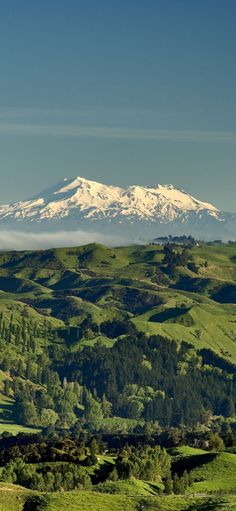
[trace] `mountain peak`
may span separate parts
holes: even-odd
[[[182,229],[186,226],[212,223],[213,219],[218,225],[225,222],[224,216],[216,207],[211,204],[203,202],[171,184],[158,184],[154,186],[133,185],[126,187],[121,187],[105,184],[79,176],[72,178],[65,177],[62,181],[25,201],[18,202],[0,207],[0,221],[15,222],[32,225],[40,224],[45,226],[56,225],[67,220],[67,227],[73,223],[73,228],[82,228],[86,223],[86,230],[91,225],[98,225],[102,222],[104,228],[120,225],[129,228],[143,224],[147,230],[152,224],[157,235],[161,225],[178,226]],[[190,235],[193,230],[189,230]]]

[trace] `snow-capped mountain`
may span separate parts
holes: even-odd
[[[173,233],[189,233],[205,237],[211,235],[227,235],[229,221],[235,225],[234,215],[225,214],[212,205],[199,200],[172,185],[157,185],[152,187],[144,186],[130,186],[126,188],[117,187],[104,184],[78,177],[74,179],[67,179],[37,195],[27,200],[0,206],[0,222],[6,224],[19,224],[23,227],[39,227],[46,229],[61,227],[95,230],[100,229],[112,232],[119,230],[119,234],[127,232],[132,235],[149,236],[172,229]],[[141,227],[145,232],[140,232]]]

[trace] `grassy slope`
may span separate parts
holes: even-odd
[[[166,300],[164,305],[154,308],[137,317],[133,320],[137,328],[150,334],[159,334],[171,339],[190,342],[197,349],[208,347],[223,357],[228,358],[235,363],[236,361],[236,345],[235,343],[236,331],[235,323],[236,319],[236,307],[227,305],[218,304],[212,300],[206,299],[202,299],[199,304],[198,296],[190,296],[190,293],[163,293]],[[180,313],[176,316],[176,308]],[[166,312],[165,316],[162,312]]]
[[[235,260],[236,250],[234,246],[205,246],[195,247],[190,251],[192,259],[197,268],[197,274],[186,268],[179,268],[174,282],[168,278],[165,286],[157,285],[156,272],[163,258],[162,246],[135,246],[110,249],[101,245],[90,244],[83,247],[32,252],[0,252],[0,309],[7,318],[13,312],[15,322],[20,321],[22,314],[26,309],[31,319],[40,323],[46,319],[57,329],[66,319],[72,325],[78,325],[88,316],[97,324],[114,318],[121,319],[132,317],[138,329],[151,334],[161,334],[171,339],[188,341],[198,348],[210,348],[218,354],[236,363],[236,303],[223,304],[210,298],[221,296],[223,302],[232,299],[232,290],[228,293],[229,286],[236,286],[236,265]],[[180,312],[184,306],[185,312],[176,316],[174,309],[178,308]],[[167,310],[170,314],[165,320],[162,313]],[[102,338],[107,346],[113,345]],[[25,301],[31,306],[26,307]]]
[[[12,314],[13,316],[14,323],[18,324],[22,323],[22,318],[24,315],[26,323],[30,322],[37,322],[37,324],[42,326],[46,320],[50,324],[55,327],[61,326],[61,321],[55,318],[51,317],[46,317],[29,305],[17,299],[17,295],[10,299],[5,294],[1,293],[0,296],[0,314],[2,313],[4,316],[4,322],[9,323]]]
[[[45,509],[48,511],[58,511],[61,509],[69,509],[72,511],[112,511],[138,511],[147,509],[151,511],[236,511],[235,497],[215,498],[197,498],[176,496],[156,497],[127,497],[120,495],[96,495],[88,492],[84,493],[70,492],[69,494],[49,496],[48,503]]]
[[[122,511],[138,511],[146,509],[152,511],[236,511],[236,498],[234,494],[236,490],[236,455],[228,453],[213,453],[185,446],[172,450],[175,470],[177,468],[181,471],[186,468],[192,471],[194,478],[200,481],[194,483],[186,495],[157,496],[158,488],[154,485],[147,482],[134,480],[105,483],[93,488],[93,491],[76,491],[49,494],[40,496],[37,492],[31,492],[15,486],[3,483],[0,484],[0,511],[23,511],[27,509],[38,511],[58,511],[67,509],[71,511],[111,511]],[[28,508],[24,502],[31,502],[31,498],[37,500],[42,499],[43,504],[36,505],[32,499],[32,506]],[[217,495],[206,495],[211,492]]]
[[[35,493],[31,492],[26,492],[20,489],[13,488],[11,484],[7,488],[3,485],[0,489],[0,511],[25,511],[26,509],[32,511],[89,511],[138,511],[146,509],[150,511],[232,511],[236,511],[235,496],[221,497],[194,497],[188,496],[144,497],[128,497],[124,495],[120,495],[98,494],[94,492],[89,492],[77,491],[53,494],[46,494],[43,505],[36,505],[34,501],[30,504],[30,498],[34,497]],[[28,507],[26,507],[26,501],[28,501]]]
[[[7,483],[0,483],[0,511],[24,511],[24,506],[29,492],[23,488]]]
[[[116,482],[109,482],[101,484],[95,487],[94,490],[100,492],[104,493],[117,494],[121,494],[129,496],[133,496],[137,495],[138,496],[142,495],[145,496],[156,495],[161,485],[157,485],[149,483],[148,482],[134,479],[130,480],[120,480]]]
[[[186,469],[192,473],[194,481],[187,493],[198,493],[236,492],[236,455],[228,452],[221,452],[219,453],[209,452],[184,446],[177,449],[175,456],[174,469],[181,473]]]
[[[105,483],[93,488],[93,491],[76,491],[49,494],[40,496],[37,492],[33,492],[5,483],[0,483],[0,511],[23,511],[27,509],[38,511],[58,511],[67,509],[71,511],[108,511],[112,510],[137,511],[146,509],[153,511],[236,511],[236,499],[234,493],[236,489],[236,455],[228,453],[213,453],[185,446],[172,450],[175,470],[177,468],[181,471],[186,468],[192,471],[195,479],[199,479],[199,482],[194,482],[187,495],[179,496],[157,496],[158,490],[157,486],[147,482],[134,480]],[[38,505],[32,500],[31,508],[26,506],[26,500],[29,506],[30,499],[34,499],[38,502],[42,499]],[[217,495],[206,495],[211,492]]]
[[[13,412],[12,407],[13,409],[14,400],[10,398],[5,396],[0,392],[0,434],[6,431],[12,435],[16,435],[20,432],[27,433],[35,433],[41,431],[36,428],[32,428],[20,425],[15,423]]]
[[[163,248],[158,246],[134,246],[111,249],[98,244],[90,244],[82,247],[30,252],[0,252],[0,315],[2,312],[7,325],[12,317],[15,324],[21,324],[23,316],[26,322],[34,322],[43,328],[45,321],[51,325],[52,329],[60,329],[66,322],[75,326],[80,324],[88,315],[97,325],[106,320],[125,319],[133,321],[138,329],[148,334],[160,334],[168,338],[191,343],[196,349],[207,348],[236,364],[236,303],[232,289],[236,288],[236,248],[232,246],[199,246],[190,250],[192,261],[196,266],[196,272],[191,271],[186,267],[178,269],[174,280],[165,274],[165,285],[158,285],[158,273],[163,257]],[[93,346],[98,340],[109,348],[113,345],[114,340],[92,333],[91,337],[75,342],[72,347],[74,351],[88,345]],[[38,338],[38,345],[43,347],[43,339]],[[3,420],[0,429],[4,428]]]
[[[191,491],[201,492],[236,491],[236,455],[229,453],[219,453],[208,463],[202,466],[198,467],[193,470],[193,476],[200,482],[195,482],[192,486],[190,490]]]

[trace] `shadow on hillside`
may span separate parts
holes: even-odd
[[[190,309],[191,308],[183,308],[179,307],[181,308],[170,308],[163,311],[155,314],[150,317],[149,320],[151,322],[157,322],[162,323],[170,319],[174,319],[187,313]]]
[[[0,410],[0,422],[11,422],[12,420],[12,404],[2,404]]]
[[[219,286],[213,289],[211,294],[211,298],[218,302],[223,304],[228,303],[236,303],[236,285],[234,284],[225,284],[227,285]]]
[[[41,495],[35,495],[31,496],[31,495],[27,497],[23,507],[23,511],[42,511],[45,509],[46,509],[47,502],[47,498],[45,496]]]
[[[219,508],[219,504],[221,504],[221,502],[219,502],[219,500],[216,502],[212,501],[212,499],[208,499],[203,502],[193,504],[188,507],[186,511],[217,511]]]
[[[205,454],[201,454],[188,457],[177,460],[172,464],[172,471],[173,473],[182,474],[185,470],[190,471],[197,467],[200,467],[205,465],[212,461],[216,458],[217,454],[215,453],[207,453]]]
[[[176,284],[172,286],[175,289],[198,293],[204,293],[204,291],[206,291],[208,287],[211,287],[212,283],[212,279],[198,277],[200,278],[193,278],[189,276],[181,276]]]
[[[153,484],[150,482],[148,483],[149,487],[149,493],[152,495],[159,495],[160,491],[155,484]]]

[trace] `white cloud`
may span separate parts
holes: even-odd
[[[89,232],[79,231],[44,232],[38,233],[7,230],[0,230],[0,250],[29,250],[61,247],[66,246],[78,246],[94,242],[101,243],[110,246],[127,245],[128,243],[127,239],[120,237],[118,237]]]
[[[120,139],[164,141],[185,142],[208,143],[225,143],[236,144],[236,132],[206,131],[174,130],[120,128],[116,128],[97,126],[84,126],[73,124],[58,124],[18,123],[0,122],[0,134],[10,135],[27,136],[63,137],[77,138],[82,137],[101,138]]]

